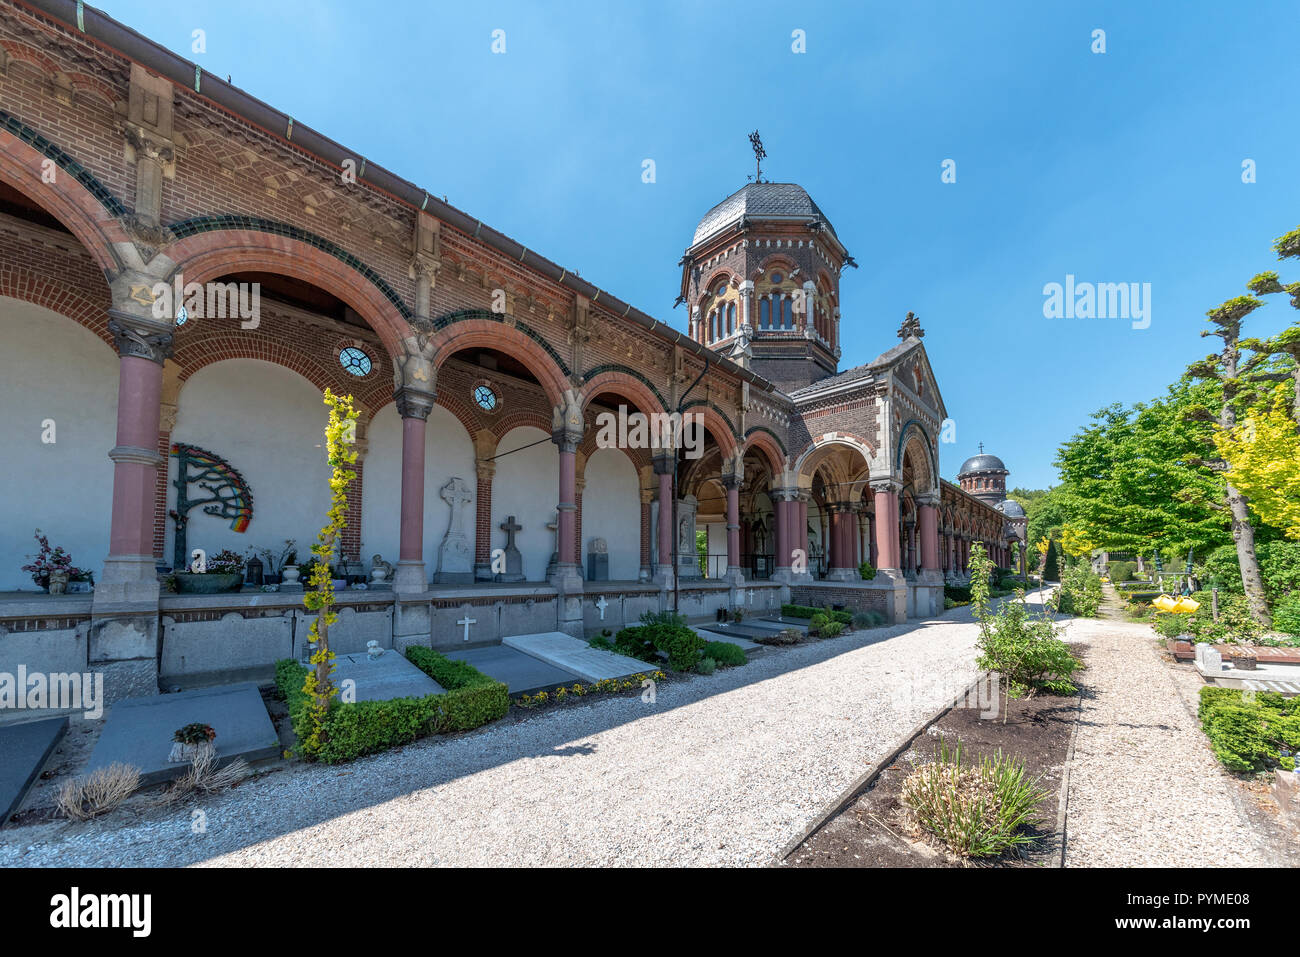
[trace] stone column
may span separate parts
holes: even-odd
[[[573,573],[577,573],[576,526],[577,491],[576,486],[576,451],[582,435],[564,431],[553,434],[553,440],[559,448],[559,482],[557,510],[559,514],[557,551],[561,568],[568,566]]]
[[[422,593],[428,590],[423,553],[425,442],[427,419],[434,404],[434,394],[404,386],[395,393],[397,409],[402,419],[402,463],[399,558],[393,580],[394,591],[404,594]]]
[[[114,465],[110,547],[101,579],[95,587],[95,604],[157,604],[159,590],[153,544],[155,493],[158,469],[165,463],[158,449],[158,433],[161,410],[162,364],[171,354],[173,325],[165,322],[147,320],[115,308],[109,310],[109,326],[119,353],[119,381],[116,442],[108,454]]]
[[[673,475],[674,459],[669,454],[654,458],[654,469],[658,477],[658,575],[663,583],[669,584],[673,581],[672,554],[673,532],[672,523]]]
[[[793,533],[795,524],[793,517],[797,512],[797,503],[794,499],[793,489],[774,489],[771,496],[774,502],[775,515],[774,528],[775,539],[774,546],[774,563],[773,580],[788,582],[791,576],[792,557],[795,546]]]
[[[641,514],[640,525],[640,567],[637,580],[642,581],[649,580],[651,572],[652,543],[650,535],[651,519],[651,503],[654,493],[653,489],[643,487],[640,491]]]
[[[738,495],[742,477],[735,474],[722,475],[722,481],[726,492],[727,546],[727,574],[730,581],[737,584],[743,582],[744,578],[741,566],[739,499]]]
[[[858,577],[854,560],[854,517],[851,506],[846,502],[828,503],[830,515],[830,532],[829,537],[830,555],[828,579],[838,581],[852,581]]]
[[[872,482],[876,520],[877,544],[877,552],[880,569],[901,572],[901,564],[898,549],[898,510],[897,487],[895,483],[888,481]]]
[[[931,580],[939,578],[939,550],[938,511],[936,505],[936,498],[933,493],[929,496],[923,496],[918,499],[919,507],[921,562],[923,575]]]
[[[753,280],[744,280],[738,285],[740,302],[739,319],[742,329],[748,326],[747,334],[753,336],[753,315],[752,306],[755,286]]]
[[[867,513],[866,518],[866,553],[869,557],[868,559],[873,567],[878,567],[879,558],[877,550],[876,537],[876,519],[874,513]]]

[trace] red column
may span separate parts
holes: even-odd
[[[790,504],[786,492],[782,491],[776,493],[776,499],[774,504],[775,514],[775,569],[789,569],[791,564],[790,525]]]
[[[900,567],[898,536],[898,502],[897,495],[892,483],[884,483],[873,486],[874,501],[876,521],[876,546],[879,564],[879,568],[897,571]]]
[[[423,415],[405,413],[414,406],[409,403],[403,411],[402,426],[402,456],[399,560],[415,562],[423,560],[424,475],[425,456],[426,418],[429,410],[425,407]]]
[[[796,523],[795,533],[793,539],[797,547],[802,551],[806,565],[805,574],[811,574],[811,564],[809,560],[808,515],[808,500],[801,495],[792,518]]]
[[[726,485],[727,539],[727,559],[728,571],[740,571],[740,529],[738,496],[739,490],[739,480],[734,477],[724,478]]]
[[[560,564],[577,565],[576,540],[576,455],[577,441],[566,432],[555,440],[559,448],[559,481],[557,510],[559,515],[557,550]]]
[[[672,461],[666,458],[655,461],[655,468],[659,478],[658,500],[659,504],[658,515],[659,563],[661,571],[665,570],[671,575],[672,569],[672,543],[673,539],[672,518],[672,502],[673,490]]]
[[[923,569],[933,571],[939,568],[937,509],[931,504],[921,504],[920,509],[921,558]]]
[[[116,446],[111,455],[114,461],[113,506],[110,535],[110,556],[136,559],[149,558],[149,566],[153,566],[153,508],[159,456],[157,446],[162,384],[162,360],[155,361],[135,355],[123,354],[120,359]]]

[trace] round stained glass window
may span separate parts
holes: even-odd
[[[474,390],[473,394],[475,403],[482,409],[486,411],[493,411],[497,405],[497,397],[493,390],[485,385],[479,385]]]
[[[771,274],[770,281],[773,283],[781,283],[783,280],[783,274],[779,272],[774,272]]]
[[[727,286],[725,282],[720,284],[716,289],[715,294],[718,297],[722,297],[726,294]]]
[[[372,360],[365,352],[356,347],[349,346],[341,350],[339,354],[339,360],[344,370],[357,377],[368,375],[372,368]]]

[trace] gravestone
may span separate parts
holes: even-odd
[[[609,557],[606,539],[600,538],[594,538],[590,540],[587,561],[587,580],[592,581],[609,581]]]
[[[1216,673],[1222,671],[1222,655],[1209,643],[1201,642],[1196,645],[1196,660],[1204,673]]]
[[[440,492],[441,498],[449,505],[451,513],[447,530],[439,547],[437,577],[438,583],[471,583],[473,579],[473,547],[466,529],[466,513],[473,500],[473,495],[465,481],[458,477],[452,477]]]
[[[514,515],[509,515],[505,521],[498,526],[506,533],[507,539],[504,551],[505,561],[505,572],[497,575],[497,580],[504,582],[516,582],[525,580],[522,568],[522,557],[515,543],[515,534],[522,530],[522,526],[516,522]]]
[[[678,565],[677,574],[679,579],[697,579],[701,577],[699,555],[696,540],[696,521],[698,501],[694,495],[688,495],[678,501],[677,508],[677,541]]]

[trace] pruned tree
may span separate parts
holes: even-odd
[[[1241,330],[1244,319],[1262,305],[1263,301],[1254,296],[1238,296],[1206,312],[1212,329],[1201,331],[1202,336],[1217,336],[1223,343],[1223,350],[1189,366],[1188,372],[1193,378],[1220,383],[1222,396],[1217,415],[1206,407],[1195,408],[1187,416],[1189,421],[1213,421],[1220,431],[1230,433],[1236,425],[1238,404],[1248,386],[1241,377]],[[1231,530],[1241,572],[1244,592],[1251,616],[1264,628],[1271,628],[1272,622],[1265,594],[1255,546],[1255,530],[1250,515],[1247,498],[1233,483],[1229,462],[1218,454],[1210,436],[1209,457],[1200,460],[1209,468],[1224,473],[1226,501],[1231,515]]]

